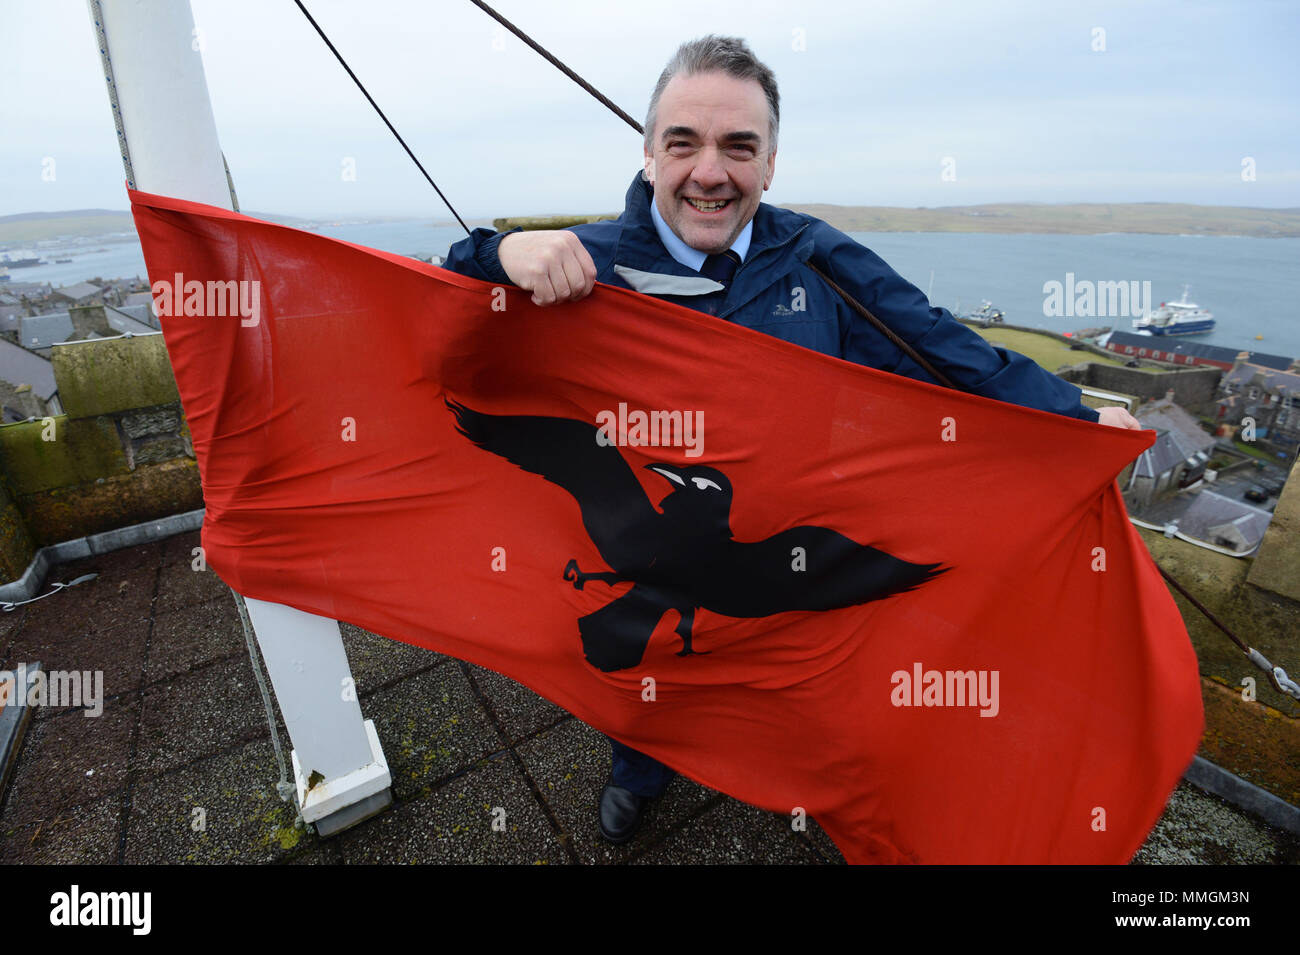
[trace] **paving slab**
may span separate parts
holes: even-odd
[[[359,697],[364,698],[367,694],[400,678],[452,660],[447,656],[396,640],[379,636],[348,623],[340,623],[344,649]]]
[[[0,610],[0,658],[7,658],[9,645],[12,638],[18,631],[24,618],[26,605],[16,605],[11,611]]]
[[[51,569],[39,592],[43,594],[50,591],[54,582],[69,583],[83,574],[98,573],[98,577],[92,581],[63,589],[24,605],[23,633],[45,640],[56,640],[64,633],[85,631],[96,632],[120,626],[125,622],[148,618],[156,588],[161,550],[160,541],[103,554],[94,555],[60,564]]]
[[[162,613],[175,611],[194,604],[199,604],[223,598],[233,605],[234,599],[231,590],[204,561],[204,569],[196,570],[193,549],[200,546],[198,530],[171,537],[164,541],[161,555],[155,611]]]
[[[156,775],[184,764],[270,734],[263,704],[247,655],[231,658],[147,687],[142,692],[141,721],[135,767],[143,776]]]
[[[670,834],[663,841],[632,861],[636,864],[821,864],[822,859],[808,841],[792,830],[790,816],[769,812],[724,796],[720,803]]]
[[[363,713],[373,721],[392,776],[393,793],[400,801],[425,792],[436,783],[503,749],[505,744],[492,725],[490,718],[474,695],[467,679],[457,663],[436,665],[427,672],[408,678],[363,700]]]
[[[120,790],[87,803],[66,808],[38,821],[11,827],[6,823],[0,824],[0,864],[107,865],[117,863],[121,831],[121,818],[124,795]]]
[[[296,805],[282,801],[277,793],[278,769],[269,739],[252,742],[235,749],[189,763],[183,768],[138,782],[133,789],[125,858],[126,863],[263,863],[279,861],[321,844],[311,828],[295,827]]]
[[[605,864],[623,862],[663,839],[671,829],[720,795],[684,777],[676,777],[662,796],[648,807],[638,832],[630,842],[621,846],[611,845],[600,836],[597,817],[599,797],[610,773],[610,747],[606,737],[575,718],[570,719],[516,747],[528,772],[580,861],[587,864]]]
[[[38,707],[34,715],[37,720],[73,709],[66,701],[55,702],[54,685],[75,677],[80,686],[80,697],[84,703],[98,695],[101,702],[138,690],[149,637],[148,616],[141,615],[122,620],[118,626],[101,629],[70,629],[58,631],[49,626],[34,628],[24,627],[12,640],[8,655],[0,668],[13,671],[21,664],[39,661],[47,676],[48,705]],[[53,679],[54,671],[62,671],[60,682]],[[61,594],[50,599],[60,599]]]
[[[344,860],[349,863],[370,864],[418,863],[427,864],[565,864],[570,860],[521,771],[507,752],[485,761],[423,798],[408,801],[340,836]]]
[[[171,679],[206,664],[238,656],[247,657],[247,647],[242,626],[233,597],[228,594],[224,598],[193,604],[176,611],[155,613],[147,657],[144,668],[144,682],[151,683]]]
[[[475,665],[469,665],[471,678],[487,702],[488,707],[503,727],[507,738],[512,744],[543,729],[554,725],[569,716],[568,712],[515,681],[488,669]]]
[[[829,864],[847,864],[842,854],[833,841],[813,818],[809,816],[805,836],[815,852],[819,855],[822,862]]]
[[[1186,782],[1180,782],[1171,796],[1163,815],[1133,860],[1136,865],[1176,864],[1219,865],[1300,864],[1300,839],[1293,834],[1272,829],[1254,817]]]
[[[109,702],[100,716],[89,718],[78,712],[69,712],[33,722],[29,727],[0,818],[0,827],[7,831],[42,821],[51,821],[71,807],[90,803],[125,786],[128,780],[132,737],[139,707],[139,694],[133,693],[124,698]]]
[[[340,847],[337,839],[329,839],[305,851],[296,853],[280,862],[287,865],[322,865],[331,866],[345,864]]]

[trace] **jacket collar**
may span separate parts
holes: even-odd
[[[750,247],[738,271],[719,317],[724,317],[754,297],[779,277],[785,274],[795,261],[806,261],[812,251],[812,239],[799,240],[811,222],[806,216],[760,203],[754,218]],[[638,170],[627,191],[620,235],[611,264],[644,272],[676,276],[698,277],[698,272],[678,262],[670,255],[657,234],[650,211],[653,200],[653,188]]]
[[[664,247],[655,229],[650,211],[653,200],[653,188],[639,170],[632,180],[626,195],[620,246],[615,259],[616,263],[648,271],[662,271],[674,274],[689,274],[694,271],[676,262]],[[807,227],[808,221],[804,216],[761,203],[754,217],[751,242],[742,267],[746,269],[760,256],[769,251],[783,248]]]
[[[677,236],[663,219],[655,203],[651,202],[649,206],[650,214],[659,239],[673,258],[680,262],[701,271],[708,258],[708,254],[688,246],[681,238]],[[753,224],[752,218],[744,226],[731,247],[738,257],[738,261],[742,262],[747,255],[751,243]]]

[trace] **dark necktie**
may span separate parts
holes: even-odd
[[[728,249],[724,252],[708,255],[700,271],[701,275],[720,283],[728,288],[740,263],[740,257],[732,250]],[[727,293],[723,290],[700,296],[696,301],[695,307],[709,314],[718,315]]]
[[[728,287],[741,261],[740,258],[734,250],[729,249],[722,253],[709,254],[699,272],[703,275]]]

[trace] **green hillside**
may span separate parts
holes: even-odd
[[[816,204],[791,204],[788,208],[821,218],[843,231],[884,232],[939,232],[1073,234],[1125,233],[1231,235],[1262,237],[1300,237],[1300,209],[1276,209],[1160,203],[1096,204],[1022,204],[1010,203],[959,207],[913,208]]]

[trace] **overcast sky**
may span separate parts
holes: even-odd
[[[1300,208],[1300,4],[1292,0],[1207,0],[1203,2],[1085,2],[914,0],[879,2],[496,0],[495,7],[641,121],[655,77],[680,41],[713,31],[744,36],[776,73],[782,92],[782,124],[775,179],[767,201],[926,206],[1005,201],[1157,201]],[[463,216],[617,210],[642,153],[639,135],[466,0],[307,0],[307,5]],[[192,0],[219,135],[244,209],[304,216],[394,214],[448,218],[445,208],[290,0]],[[0,214],[91,207],[126,209],[123,172],[85,0],[0,0]],[[55,182],[40,178],[45,156],[58,162]],[[1242,181],[1243,160],[1253,160],[1254,181]],[[355,182],[341,175],[347,158],[355,162]]]

